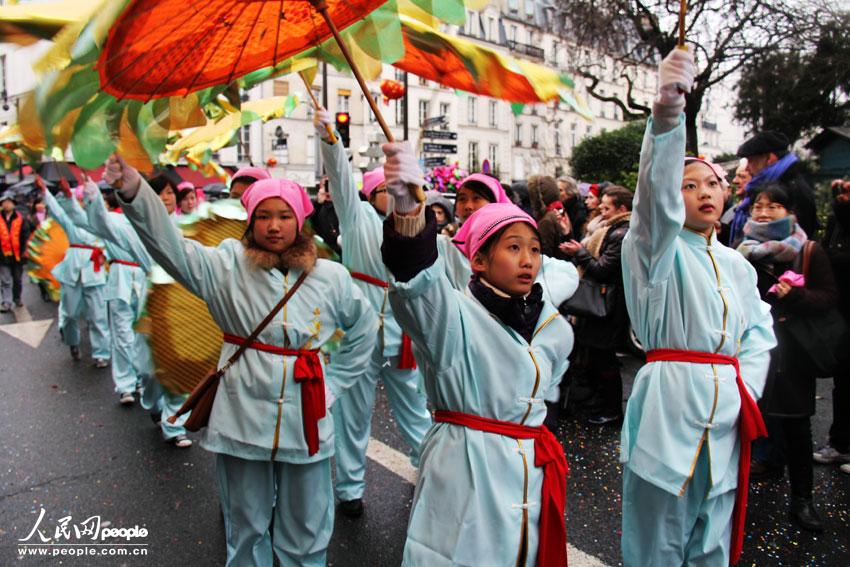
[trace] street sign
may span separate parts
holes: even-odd
[[[421,126],[426,127],[436,126],[447,122],[447,118],[444,114],[440,116],[427,118],[423,120]]]
[[[424,167],[429,168],[446,165],[446,158],[443,156],[437,156],[433,157],[424,157]]]
[[[423,153],[455,154],[457,153],[457,145],[453,144],[423,143]]]
[[[457,133],[443,130],[424,130],[422,134],[422,138],[431,139],[457,140]]]

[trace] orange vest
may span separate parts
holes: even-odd
[[[20,214],[12,213],[16,216],[12,219],[11,230],[11,234],[5,218],[0,219],[0,247],[4,256],[9,256],[14,255],[16,261],[20,261],[21,257],[20,242],[20,237],[23,220]]]

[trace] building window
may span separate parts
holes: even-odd
[[[273,96],[289,96],[289,84],[287,81],[279,80],[273,80]]]
[[[508,8],[511,13],[515,13],[518,11],[519,1],[520,0],[508,0]]]
[[[240,131],[239,142],[237,148],[237,161],[251,161],[250,132],[251,134],[250,125],[244,125]]]
[[[497,101],[490,100],[489,105],[489,126],[492,128],[498,128],[497,111]]]
[[[418,82],[419,85],[422,86],[428,86],[428,80],[422,77],[419,77]]]
[[[468,165],[469,171],[478,171],[480,168],[478,160],[478,142],[471,141],[469,142],[468,151],[469,149],[468,158],[469,158]]]
[[[561,157],[562,153],[561,140],[561,133],[560,129],[557,125],[554,132],[555,154],[556,156]]]
[[[307,150],[306,163],[309,165],[314,165],[316,161],[316,151],[315,136],[308,136],[307,141]]]
[[[467,10],[464,33],[469,36],[474,35],[475,31],[475,22],[477,18],[475,16],[475,11]]]
[[[536,148],[539,143],[538,132],[539,129],[537,125],[532,125],[531,128],[531,138],[532,146]]]
[[[511,25],[509,29],[509,39],[510,41],[515,43],[517,40],[518,29],[516,25]]]
[[[498,144],[489,144],[488,153],[488,157],[490,164],[491,172],[496,173],[496,168],[498,152]]]
[[[495,18],[489,16],[488,21],[488,28],[487,39],[492,42],[498,42],[498,37]]]
[[[576,136],[577,134],[577,124],[572,122],[571,127],[571,131],[570,135],[571,137],[571,141],[570,143],[571,147],[575,147],[577,142]]]
[[[377,121],[377,118],[369,105],[368,101],[363,96],[363,102],[369,109],[369,123],[373,123]],[[372,99],[376,102],[380,100],[381,94],[377,92],[372,92],[371,95]]]
[[[401,82],[405,81],[404,80],[404,76],[405,72],[399,69],[395,69],[395,80]]]
[[[404,118],[404,99],[399,99],[395,101],[395,122],[397,126],[403,124]]]
[[[515,145],[517,146],[521,146],[522,144],[522,124],[518,122],[515,125]]]
[[[351,91],[348,89],[339,89],[337,95],[337,112],[350,112],[350,102]]]
[[[468,122],[471,124],[477,124],[477,108],[478,102],[476,98],[471,95],[468,99]]]
[[[420,100],[418,104],[419,116],[419,122],[420,126],[424,124],[424,122],[430,115],[430,101],[426,100]]]
[[[440,127],[441,129],[445,130],[449,130],[450,110],[450,103],[441,102],[439,106],[439,115],[445,118]]]

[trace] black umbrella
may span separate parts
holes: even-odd
[[[67,164],[63,162],[52,161],[40,163],[35,171],[46,181],[56,184],[58,184],[61,178],[65,178],[71,187],[78,185],[78,180]]]

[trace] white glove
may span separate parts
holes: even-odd
[[[326,382],[324,384],[325,404],[327,409],[331,409],[337,398],[333,393]]]
[[[687,50],[676,48],[671,51],[660,64],[658,69],[659,87],[657,102],[667,105],[678,104],[683,98],[683,93],[692,91],[696,69],[693,54]]]
[[[313,122],[317,136],[324,141],[329,141],[330,137],[329,131],[332,132],[335,127],[335,123],[330,113],[327,109],[319,107],[314,113]]]
[[[128,201],[134,198],[140,186],[141,177],[137,170],[129,165],[117,154],[113,154],[107,161],[105,167],[102,178],[105,182],[114,187],[117,181],[121,180],[121,188],[116,188],[122,198]]]
[[[96,183],[93,182],[90,178],[86,177],[86,180],[83,187],[83,192],[86,200],[95,200],[100,193],[100,190]]]
[[[405,141],[383,144],[382,149],[387,157],[384,167],[385,179],[388,193],[394,198],[394,210],[399,213],[408,213],[416,209],[420,204],[410,190],[408,186],[420,187],[424,185],[423,173],[409,143]]]

